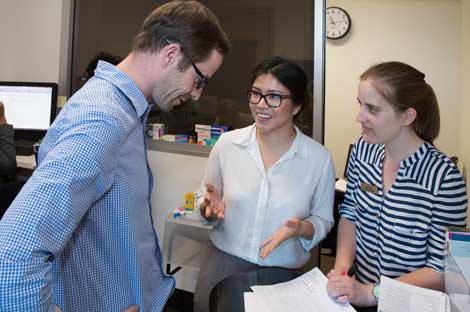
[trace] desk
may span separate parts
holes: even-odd
[[[21,155],[17,155],[16,158],[17,165],[16,170],[16,176],[26,180],[31,176],[36,168],[36,162],[35,155],[26,155],[28,156]]]
[[[251,291],[250,287],[257,285],[270,285],[291,280],[301,275],[301,273],[296,271],[279,268],[263,268],[258,270],[240,274],[235,274],[228,277],[219,282],[211,291],[209,304],[211,312],[244,312],[244,292]],[[371,308],[354,308],[359,312],[376,312],[377,308],[375,306]]]
[[[34,153],[33,155],[24,156],[20,155],[17,155],[16,157],[17,167],[33,170],[36,168],[36,161]]]
[[[29,155],[25,156],[21,155],[16,155],[16,168],[20,170],[33,171],[36,169],[36,157],[33,155]]]
[[[199,269],[201,264],[201,259],[206,244],[209,240],[209,236],[212,226],[203,225],[200,221],[198,215],[187,215],[182,217],[174,218],[173,213],[169,213],[166,218],[164,230],[163,253],[164,259],[166,263],[166,273],[172,275],[179,271],[184,265],[195,269]],[[171,269],[172,264],[177,268]]]

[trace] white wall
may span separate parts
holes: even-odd
[[[0,5],[0,43],[2,47],[0,51],[0,81],[7,81],[58,82],[60,89],[59,94],[64,94],[65,82],[67,72],[66,68],[68,60],[67,55],[69,25],[68,24],[71,0],[1,0]]]
[[[337,175],[341,177],[347,155],[348,144],[355,142],[360,134],[360,127],[355,121],[355,116],[358,110],[357,97],[358,76],[371,65],[383,61],[398,60],[412,65],[425,73],[427,82],[433,86],[439,101],[441,114],[441,133],[435,144],[448,155],[459,155],[460,131],[460,119],[456,116],[461,116],[462,110],[460,103],[461,93],[460,79],[461,51],[461,6],[459,0],[327,0],[327,6],[338,6],[343,8],[351,15],[352,25],[350,33],[341,40],[327,40],[326,57],[326,83],[325,144],[333,154]]]
[[[460,120],[461,126],[459,150],[460,161],[460,165],[466,177],[467,187],[467,194],[470,194],[469,180],[470,160],[470,124],[469,120],[470,116],[470,102],[468,94],[468,90],[470,90],[470,0],[462,0],[462,32],[461,37],[462,43],[461,66],[461,81],[462,85],[461,92],[461,111]],[[467,218],[467,227],[470,227],[470,211],[468,211],[469,218]]]
[[[198,189],[207,163],[207,158],[153,151],[148,150],[148,159],[150,167],[154,175],[154,186],[151,200],[152,206],[152,214],[159,241],[160,247],[163,248],[165,217],[172,212],[178,207],[184,205],[184,193]],[[184,268],[175,275],[177,282],[176,287],[187,291],[194,292],[198,271],[188,268]]]

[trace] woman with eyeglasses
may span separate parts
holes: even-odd
[[[206,193],[200,208],[202,216],[214,225],[206,251],[206,257],[200,271],[195,294],[195,311],[209,311],[209,293],[219,281],[232,274],[250,271],[262,267],[279,267],[291,269],[301,268],[310,259],[310,250],[328,234],[334,222],[332,211],[333,205],[335,174],[331,155],[323,146],[301,132],[294,124],[294,117],[309,100],[307,74],[296,64],[278,57],[262,61],[254,70],[251,87],[246,93],[255,124],[223,134],[211,151],[203,182]]]

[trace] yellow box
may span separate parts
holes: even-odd
[[[185,205],[184,203],[185,210],[189,210],[193,211],[194,209],[194,192],[186,192],[185,195]]]

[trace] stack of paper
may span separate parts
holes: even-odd
[[[381,276],[380,285],[380,291],[378,307],[378,312],[414,312],[418,311],[423,312],[450,312],[448,296],[444,293],[437,291],[419,287],[408,284],[383,276]]]
[[[305,312],[327,311],[330,312],[350,312],[355,311],[350,304],[340,305],[328,296],[326,287],[327,278],[317,267],[293,280],[283,283],[267,286],[252,286],[253,293],[244,293],[245,312],[282,312],[288,311]]]

